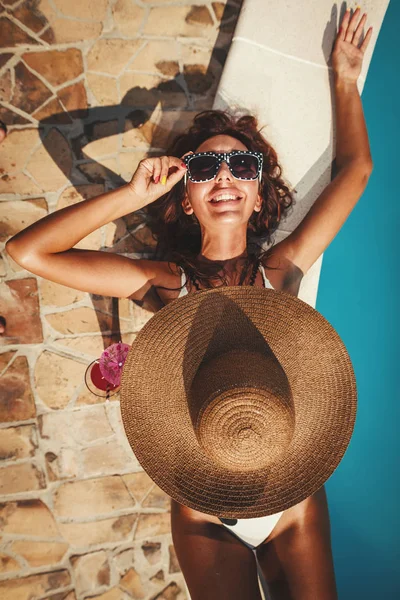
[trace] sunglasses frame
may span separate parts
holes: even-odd
[[[263,154],[259,152],[247,150],[246,151],[236,150],[229,152],[201,152],[188,155],[182,159],[187,168],[184,177],[184,183],[186,187],[188,178],[192,183],[204,183],[212,180],[216,177],[222,162],[226,162],[227,165],[232,175],[236,179],[246,181],[255,181],[257,178],[261,184],[263,161]],[[213,177],[199,181],[194,181],[190,175],[190,161],[199,156],[212,156],[217,158],[215,175]],[[232,171],[230,164],[230,158],[239,155],[249,155],[258,158],[258,171],[256,177],[252,178],[236,177]]]

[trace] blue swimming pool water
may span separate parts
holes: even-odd
[[[396,600],[400,598],[400,508],[399,461],[400,455],[400,326],[399,306],[400,288],[399,253],[400,229],[400,196],[396,173],[400,173],[400,107],[399,46],[400,2],[391,1],[379,36],[362,96],[374,163],[374,170],[367,189],[353,213],[324,256],[316,308],[331,322],[347,346],[354,365],[358,387],[358,414],[353,438],[343,461],[327,484],[332,527],[332,540],[340,600]]]

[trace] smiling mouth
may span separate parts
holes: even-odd
[[[241,200],[242,198],[243,197],[232,194],[220,194],[210,200],[210,203],[215,204],[230,202],[236,202]]]

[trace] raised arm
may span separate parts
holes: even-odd
[[[364,191],[373,167],[368,137],[361,100],[357,86],[357,80],[361,70],[362,60],[372,34],[372,28],[369,29],[359,49],[358,47],[362,29],[366,20],[365,13],[357,25],[360,13],[358,8],[350,19],[349,10],[345,14],[335,44],[332,56],[336,113],[336,174],[331,182],[317,199],[299,226],[283,241],[274,247],[273,255],[287,257],[305,273],[319,257],[334,238],[346,220]]]
[[[151,284],[154,274],[151,261],[141,260],[133,260],[123,256],[100,251],[80,250],[73,248],[79,241],[98,228],[129,213],[139,210],[171,189],[182,177],[185,171],[180,160],[173,157],[148,158],[141,162],[130,183],[97,197],[57,211],[47,216],[20,232],[8,241],[6,248],[11,257],[20,265],[37,275],[72,288],[97,294],[118,297],[142,298]]]

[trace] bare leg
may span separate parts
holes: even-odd
[[[183,506],[171,500],[171,511],[172,535],[178,560],[187,584],[192,600],[261,600],[257,576],[256,562],[253,552],[220,524],[210,521],[208,516]]]
[[[321,488],[318,492],[292,508],[285,511],[269,539],[257,548],[257,557],[268,584],[272,600],[337,600],[337,595],[331,547],[329,516],[325,489]]]

